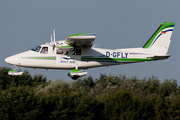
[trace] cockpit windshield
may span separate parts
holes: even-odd
[[[31,49],[32,50],[38,52],[39,52],[39,51],[41,48],[41,46],[38,46]]]

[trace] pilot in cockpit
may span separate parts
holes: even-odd
[[[41,53],[46,54],[48,53],[48,48],[47,47],[43,47],[41,51]]]
[[[44,49],[46,55],[48,52],[47,48]]]

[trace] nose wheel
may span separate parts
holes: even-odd
[[[16,67],[15,64],[13,70],[8,71],[8,74],[12,76],[22,75],[24,73],[20,71],[15,70],[17,69],[17,65]]]

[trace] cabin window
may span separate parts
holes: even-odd
[[[46,54],[48,54],[48,47],[43,47],[41,51],[41,53]]]
[[[60,54],[68,55],[68,51],[64,50],[57,50],[58,51],[55,53]]]
[[[76,49],[74,50],[73,51],[73,55],[81,55],[81,49]]]
[[[31,49],[31,50],[36,52],[40,52],[39,51],[41,48],[41,46],[38,46]]]

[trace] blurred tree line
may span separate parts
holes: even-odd
[[[157,78],[153,76],[149,78],[137,79],[136,77],[128,78],[124,75],[115,76],[100,74],[100,76],[97,80],[90,76],[86,78],[75,81],[67,82],[58,79],[52,82],[47,80],[43,75],[39,75],[31,76],[27,70],[22,76],[17,76],[13,77],[8,75],[9,68],[4,67],[0,67],[0,120],[16,120],[14,119],[23,120],[44,120],[55,119],[60,120],[73,119],[84,120],[101,119],[105,120],[132,119],[140,120],[157,119],[155,120],[164,119],[180,119],[180,87],[176,80],[164,80],[164,82],[160,82]]]

